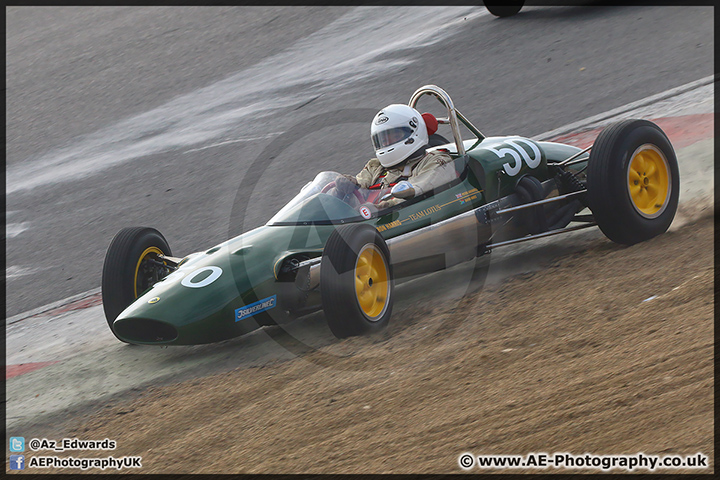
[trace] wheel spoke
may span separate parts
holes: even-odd
[[[361,304],[367,305],[368,303],[372,302],[372,297],[369,291],[365,290],[364,289],[361,293],[360,291],[359,297]]]
[[[634,161],[630,169],[629,175],[629,179],[632,181],[638,181],[638,183],[641,179],[639,172],[635,169],[636,165]]]
[[[371,252],[368,257],[368,264],[372,271],[374,276],[376,267],[377,262],[375,257],[374,252]]]
[[[645,176],[652,177],[657,171],[657,170],[655,162],[647,162],[645,174],[647,175]]]
[[[372,270],[371,266],[366,264],[361,266],[359,264],[356,270],[356,276],[360,278],[366,278],[371,275]]]
[[[653,184],[649,184],[647,188],[647,192],[652,199],[656,199],[658,197],[659,193],[661,193],[659,188]]]
[[[364,288],[365,283],[358,277],[356,277],[355,280],[356,291],[358,292],[362,292]]]
[[[641,173],[645,167],[645,161],[642,156],[642,153],[638,153],[632,160],[632,167],[636,172]]]
[[[637,198],[639,193],[641,189],[641,186],[639,185],[632,185],[628,188],[630,188],[630,193],[633,198]]]

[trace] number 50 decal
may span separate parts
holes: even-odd
[[[514,148],[505,147],[500,149],[492,148],[487,149],[498,155],[501,159],[510,154],[515,161],[514,167],[507,163],[503,163],[503,168],[508,175],[513,176],[517,175],[521,171],[523,159],[529,168],[533,169],[539,166],[541,162],[541,153],[534,143],[523,139],[517,139],[513,140],[506,140],[503,142]],[[529,146],[533,153],[534,158],[530,158],[526,150],[515,142],[521,142]]]

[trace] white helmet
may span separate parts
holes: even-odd
[[[390,167],[400,163],[408,158],[419,149],[426,146],[428,142],[428,134],[425,122],[421,114],[410,106],[402,104],[392,104],[378,112],[372,121],[371,130],[371,137],[375,150],[377,158],[384,167]]]

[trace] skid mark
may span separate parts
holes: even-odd
[[[21,276],[30,275],[35,273],[41,270],[40,268],[19,266],[15,265],[16,266],[8,266],[6,269],[6,279],[11,279],[16,278]]]
[[[20,223],[8,223],[6,226],[6,238],[13,238],[17,236],[21,233],[29,229],[30,222],[22,222]]]
[[[102,297],[100,293],[91,296],[46,312],[43,315],[52,316],[71,311],[81,310],[102,304]]]
[[[23,374],[28,373],[59,362],[60,361],[49,361],[47,362],[42,362],[28,363],[13,365],[6,365],[6,380]]]
[[[7,170],[6,194],[85,177],[128,161],[145,158],[149,155],[180,149],[196,148],[237,136],[238,129],[250,137],[266,133],[260,120],[281,109],[305,104],[328,91],[347,89],[348,85],[369,78],[383,75],[415,61],[410,56],[414,50],[434,44],[458,32],[465,20],[485,15],[486,11],[473,6],[402,8],[402,15],[388,15],[387,7],[359,7],[314,33],[290,46],[286,50],[223,80],[182,96],[143,114],[131,117],[83,137],[67,147],[50,152],[38,159],[29,159]]]

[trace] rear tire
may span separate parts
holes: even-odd
[[[521,198],[523,203],[529,203],[539,201],[544,199],[544,191],[541,182],[535,177],[528,175],[524,175],[518,182],[516,186],[516,192]],[[543,206],[536,206],[524,210],[520,212],[520,217],[524,219],[523,222],[527,227],[527,232],[531,234],[538,234],[548,230],[547,224],[547,220]]]
[[[484,1],[485,5],[488,10],[491,14],[501,18],[511,16],[517,14],[521,9],[523,7],[524,1],[514,2],[510,5],[507,4],[507,2],[489,1]]]
[[[147,227],[129,227],[121,230],[115,235],[108,248],[104,262],[101,287],[103,307],[107,322],[111,330],[115,319],[126,308],[146,290],[170,272],[154,264],[149,260],[156,259],[158,255],[172,256],[172,254],[167,242],[161,233],[155,229]]]
[[[603,130],[595,141],[588,161],[587,184],[589,206],[600,228],[608,238],[618,243],[630,245],[647,240],[665,232],[671,224],[677,209],[679,194],[679,174],[676,156],[671,143],[660,127],[650,121],[633,119],[619,122]]]
[[[352,224],[339,227],[330,236],[323,251],[320,276],[320,285],[322,302],[329,328],[336,337],[341,338],[379,331],[387,326],[392,310],[394,286],[392,269],[389,250],[383,238],[375,228],[366,224]]]

